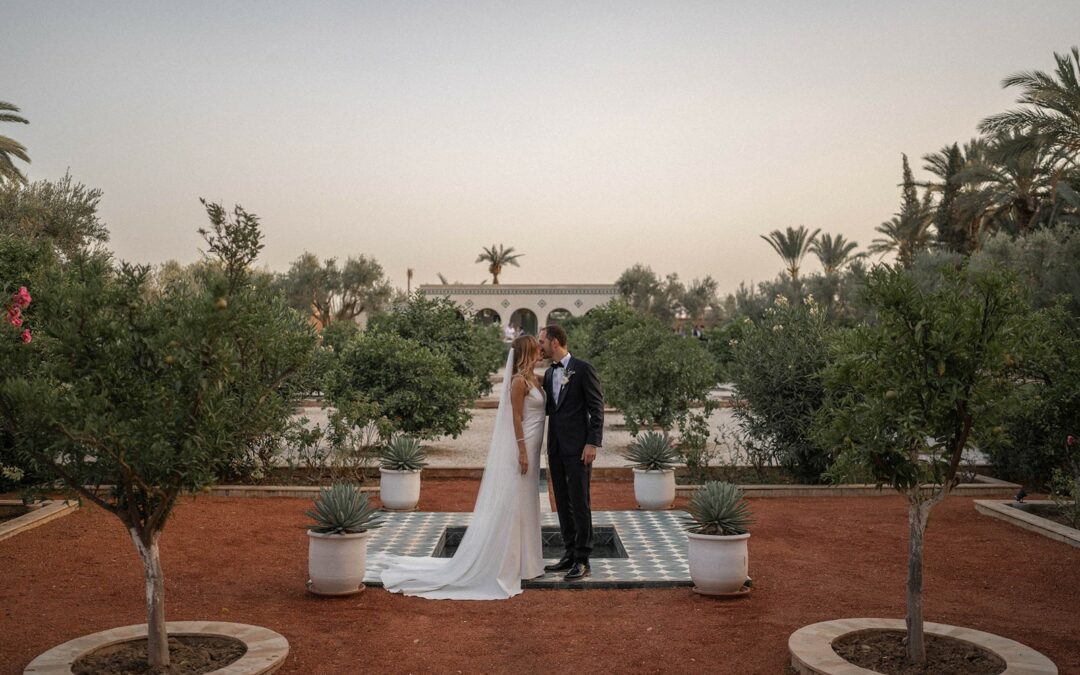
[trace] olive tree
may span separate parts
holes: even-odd
[[[35,316],[34,341],[12,356],[21,367],[0,381],[0,423],[22,466],[49,470],[86,500],[115,515],[125,526],[144,565],[150,666],[169,664],[164,607],[164,584],[159,549],[160,536],[180,495],[208,487],[227,463],[294,408],[292,380],[301,373],[317,342],[312,327],[265,284],[252,283],[248,269],[262,247],[257,218],[237,206],[231,217],[219,205],[209,204],[210,228],[202,231],[211,261],[207,274],[196,282],[152,286],[148,267],[114,263],[105,253],[76,253],[66,264],[54,266],[33,291]]]
[[[1016,350],[1028,320],[1029,306],[1011,276],[994,268],[944,270],[935,283],[920,286],[909,272],[881,266],[870,273],[866,290],[867,298],[876,315],[875,321],[842,334],[837,341],[835,361],[825,369],[826,400],[814,423],[820,443],[840,450],[831,474],[839,479],[855,468],[869,472],[874,478],[895,488],[908,502],[909,553],[907,583],[907,657],[913,663],[925,662],[923,623],[923,541],[931,509],[949,495],[956,483],[963,452],[975,445],[983,449],[998,442],[1013,383],[1011,379]]]

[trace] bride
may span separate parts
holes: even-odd
[[[533,336],[525,335],[515,339],[506,363],[496,419],[484,472],[472,518],[453,558],[379,556],[389,564],[380,574],[384,587],[391,592],[436,599],[483,600],[504,599],[522,593],[521,581],[544,575],[538,492],[539,455],[545,427],[545,395],[541,379],[533,373],[541,357],[538,341]]]

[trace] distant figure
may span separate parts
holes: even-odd
[[[517,336],[517,332],[513,325],[507,324],[503,330],[503,340],[508,343],[513,341]]]

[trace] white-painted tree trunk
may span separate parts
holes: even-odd
[[[909,662],[915,664],[925,663],[925,652],[923,607],[923,553],[924,535],[930,510],[934,502],[915,499],[909,503],[909,548],[907,590],[907,611],[906,622],[908,639],[907,656]]]
[[[164,583],[159,554],[159,541],[160,533],[154,533],[149,546],[145,545],[135,527],[128,530],[143,563],[145,580],[148,633],[148,665],[152,667],[166,666],[170,664],[165,616],[164,593]]]

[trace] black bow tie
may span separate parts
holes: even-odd
[[[560,361],[561,362],[554,362],[552,365],[553,368],[563,368],[564,364]]]

